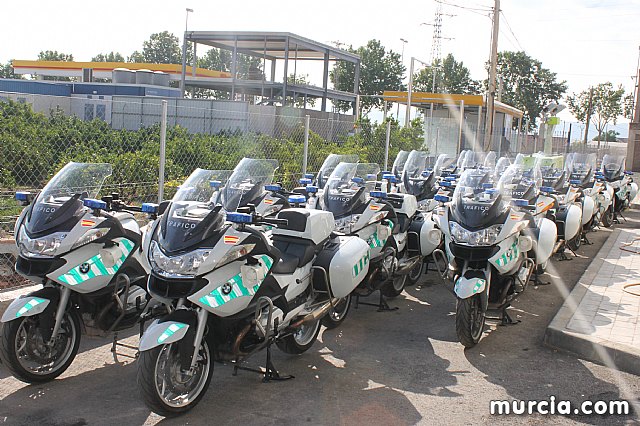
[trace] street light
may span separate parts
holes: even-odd
[[[188,17],[190,12],[193,13],[194,11],[194,10],[190,8],[186,8],[186,13],[185,28],[185,32],[187,31],[188,27]]]
[[[180,85],[181,93],[181,97],[184,98],[185,92],[186,65],[187,53],[187,47],[186,34],[188,27],[188,17],[190,12],[194,13],[192,8],[186,8],[185,31],[183,38],[182,61],[182,71]]]
[[[401,58],[401,62],[404,66],[404,52],[405,46],[408,42],[409,41],[403,38],[400,38],[400,41],[404,44],[402,45]],[[397,106],[396,118],[398,119],[399,122],[399,110],[400,104],[398,101]],[[401,90],[401,86],[398,90],[400,91]]]

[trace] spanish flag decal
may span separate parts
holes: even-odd
[[[369,206],[370,210],[374,211],[378,211],[384,206],[380,205],[373,204]]]
[[[93,227],[96,223],[95,221],[91,220],[83,219],[81,222],[81,226],[84,227]]]
[[[236,236],[225,235],[224,238],[224,243],[233,245],[238,243],[240,237]]]

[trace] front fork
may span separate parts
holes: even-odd
[[[191,359],[191,369],[194,369],[196,367],[198,356],[199,350],[203,339],[207,323],[208,314],[207,310],[203,308],[199,308],[197,315],[198,321],[195,335],[193,345],[194,343],[194,350],[193,355]]]
[[[60,299],[56,312],[55,317],[55,322],[51,337],[48,344],[53,344],[60,330],[61,325],[70,297],[71,293],[71,289],[63,285],[61,292]]]

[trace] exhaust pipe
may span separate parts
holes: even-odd
[[[398,265],[398,269],[396,270],[394,275],[406,275],[423,260],[421,256],[415,256]]]
[[[332,307],[337,304],[341,300],[338,298],[334,298],[330,301],[325,303],[319,307],[315,310],[311,312],[289,326],[291,328],[297,328],[307,323],[319,320],[327,314]]]

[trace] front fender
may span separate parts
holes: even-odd
[[[466,299],[471,297],[484,291],[486,287],[487,281],[484,277],[484,273],[482,276],[469,276],[466,274],[462,276],[457,279],[454,286],[454,291],[457,296],[461,299]]]
[[[8,322],[23,317],[37,315],[42,313],[46,310],[52,313],[58,303],[60,295],[59,290],[51,287],[46,287],[26,295],[21,296],[13,301],[7,308],[0,319],[0,322]],[[49,310],[46,309],[50,306]]]
[[[140,352],[149,350],[161,345],[173,343],[182,339],[186,334],[190,325],[175,321],[158,322],[161,320],[155,320],[147,329],[144,333],[139,344],[139,348]]]

